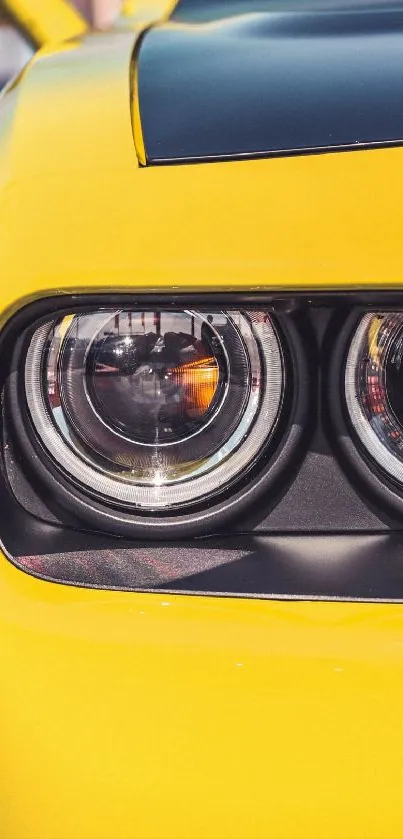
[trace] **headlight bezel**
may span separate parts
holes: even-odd
[[[151,295],[84,295],[64,300],[62,307],[53,300],[52,312],[46,311],[46,300],[31,305],[30,324],[15,346],[13,365],[15,375],[11,376],[8,386],[7,404],[20,447],[31,459],[30,468],[37,477],[46,493],[55,497],[68,516],[76,517],[82,526],[101,530],[132,538],[157,538],[165,539],[207,534],[224,528],[233,517],[251,505],[258,505],[267,489],[272,494],[274,504],[279,492],[283,492],[292,469],[296,468],[304,452],[304,439],[307,435],[307,415],[312,378],[308,370],[307,354],[302,335],[291,317],[275,319],[284,357],[289,385],[286,392],[281,416],[267,451],[263,450],[244,474],[227,488],[218,487],[207,508],[202,500],[189,504],[184,511],[135,512],[126,510],[110,501],[106,504],[90,494],[83,492],[61,473],[38,438],[30,420],[21,373],[24,358],[33,332],[51,316],[67,314],[73,311],[82,313],[122,306],[140,310],[155,307],[155,297]],[[265,308],[273,316],[267,303],[263,306],[251,295],[247,301],[236,295],[228,295],[219,301],[216,295],[158,295],[158,308],[176,309],[191,306],[201,311],[207,311],[220,305],[249,309]]]

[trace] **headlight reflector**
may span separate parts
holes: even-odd
[[[36,330],[29,345],[25,369],[25,393],[33,426],[47,452],[68,478],[92,494],[141,510],[168,509],[206,499],[244,474],[269,440],[277,423],[283,395],[285,374],[280,343],[269,315],[259,312],[212,312],[204,314],[192,310],[145,312],[134,310],[105,311],[65,316]]]

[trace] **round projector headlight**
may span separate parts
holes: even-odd
[[[384,472],[403,485],[403,313],[396,312],[366,314],[361,320],[352,340],[348,355],[345,373],[345,390],[347,407],[353,429],[370,456]]]
[[[66,316],[38,328],[31,339],[25,364],[25,389],[28,408],[35,431],[52,460],[70,481],[95,497],[143,511],[166,510],[203,501],[244,475],[269,440],[278,420],[284,388],[284,369],[279,341],[271,319],[265,312],[224,312],[168,311],[146,312],[120,310]]]

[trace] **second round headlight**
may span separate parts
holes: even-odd
[[[347,407],[352,427],[371,459],[388,475],[403,486],[403,312],[392,312],[367,313],[362,317],[351,342],[346,365],[345,378],[345,390]]]
[[[167,509],[203,501],[243,476],[269,441],[278,421],[284,390],[285,372],[279,339],[268,313],[235,311],[202,313],[191,310],[144,312],[133,310],[118,310],[65,316],[36,330],[29,345],[25,369],[25,393],[34,430],[54,462],[73,483],[90,493],[139,510]]]

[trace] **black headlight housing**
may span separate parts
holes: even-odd
[[[392,420],[399,424],[399,340],[389,326],[398,323],[403,304],[399,294],[359,293],[294,293],[241,295],[158,295],[115,295],[85,295],[38,301],[20,308],[0,333],[1,372],[3,390],[0,536],[4,550],[19,567],[50,580],[73,584],[142,590],[162,590],[273,597],[403,600],[403,489],[399,481],[378,462],[357,429],[346,387],[354,343],[362,324],[382,319],[389,337],[386,368],[379,367],[376,400],[361,406],[371,420],[383,374]],[[254,392],[258,394],[252,419],[229,452],[228,464],[253,437],[269,381],[267,368],[276,371],[270,417],[250,459],[227,480],[216,480],[214,456],[235,432]],[[102,483],[106,475],[121,486],[148,490],[158,470],[167,477],[166,488],[159,474],[158,491],[191,486],[196,477],[209,480],[209,492],[184,497],[173,491],[170,504],[145,504],[89,485],[84,467],[90,467]],[[364,354],[350,378],[360,399],[363,382],[370,387],[375,354]],[[46,435],[48,424],[56,438],[83,466],[74,474],[59,460]],[[37,420],[36,400],[42,405],[45,433]],[[262,342],[262,332],[270,335],[270,351]],[[117,453],[111,441],[124,440]],[[138,458],[149,446],[153,456]],[[152,459],[158,447],[164,454]],[[135,397],[127,401],[127,388]]]

